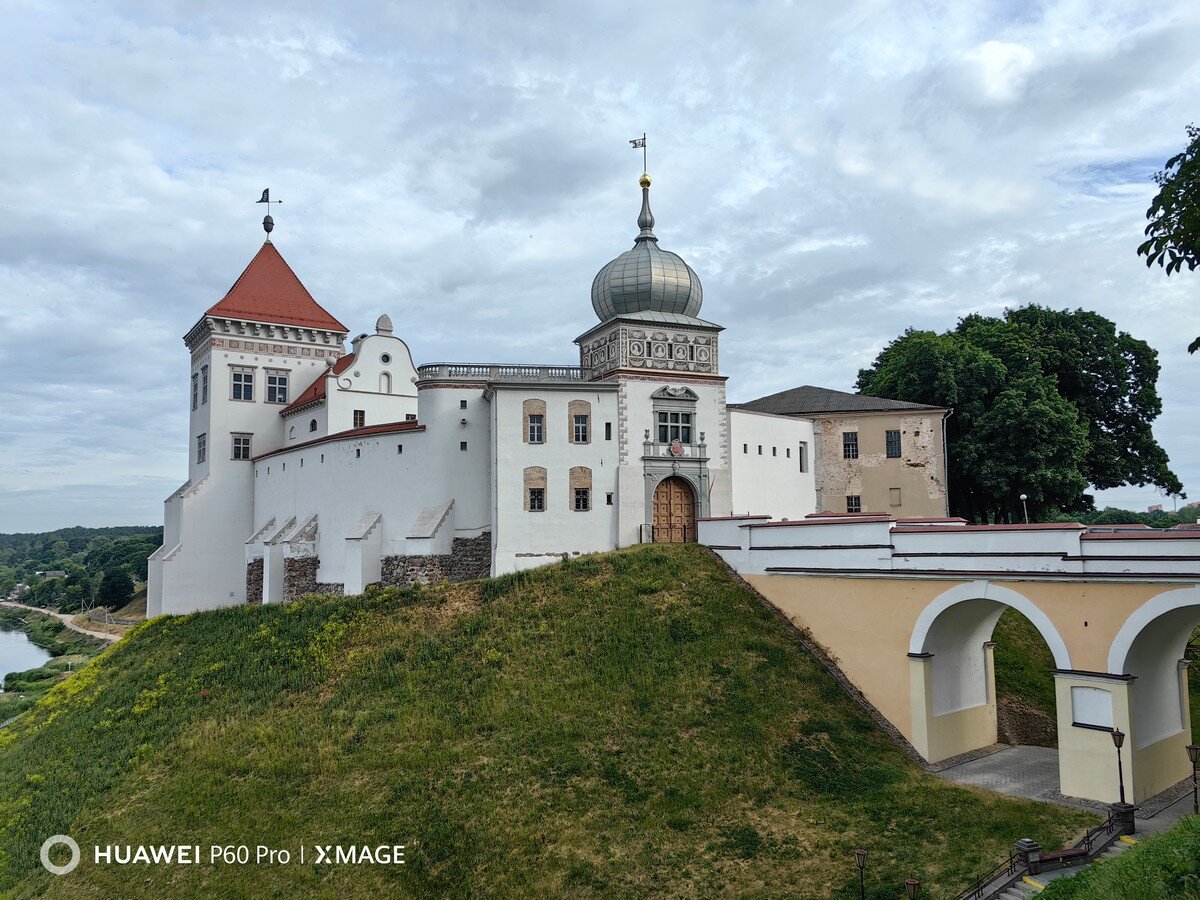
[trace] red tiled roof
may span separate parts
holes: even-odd
[[[425,425],[414,420],[408,420],[399,422],[388,423],[347,430],[278,449],[253,457],[253,461],[259,460],[325,443],[383,434],[406,432],[422,432],[426,429]]]
[[[207,315],[263,322],[293,325],[348,333],[348,329],[317,303],[270,241],[266,242],[223,298],[207,310]]]
[[[322,401],[326,398],[325,378],[328,372],[323,369],[313,382],[290,403],[280,411],[280,415],[284,417],[297,410],[313,402]],[[334,374],[340,374],[348,368],[356,357],[352,354],[348,354],[337,359],[332,368]]]

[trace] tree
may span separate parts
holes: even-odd
[[[115,610],[129,603],[132,598],[134,587],[133,581],[126,569],[120,568],[104,572],[97,594],[97,602],[110,610]]]
[[[1153,177],[1160,189],[1145,214],[1149,222],[1144,231],[1148,239],[1137,248],[1138,255],[1146,257],[1147,267],[1156,264],[1165,269],[1167,275],[1180,271],[1184,265],[1194,271],[1200,263],[1200,128],[1190,124],[1186,129],[1190,141],[1183,151],[1168,159],[1164,168]],[[1190,354],[1200,349],[1200,336],[1187,347]]]
[[[860,371],[856,389],[866,394],[953,408],[946,425],[949,459],[948,475],[951,512],[978,522],[1014,522],[1023,515],[1020,494],[1026,494],[1030,515],[1037,518],[1059,511],[1076,515],[1092,507],[1086,486],[1109,487],[1127,483],[1152,483],[1178,494],[1182,486],[1167,466],[1167,456],[1154,439],[1149,425],[1162,409],[1155,386],[1159,369],[1154,351],[1094,313],[1050,310],[1033,305],[1006,312],[1003,318],[968,315],[950,332],[907,331],[884,349],[870,368]]]

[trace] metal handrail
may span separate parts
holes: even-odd
[[[578,381],[585,380],[585,370],[577,366],[526,364],[485,364],[431,363],[417,367],[417,380],[440,379],[499,380],[567,380]]]
[[[965,890],[956,896],[953,900],[981,900],[985,888],[999,877],[1016,875],[1018,868],[1017,856],[1010,851],[1007,861],[1001,863],[986,874],[978,878]]]
[[[1104,822],[1085,833],[1084,837],[1076,844],[1076,848],[1085,849],[1090,856],[1094,851],[1094,842],[1103,834],[1110,837],[1117,828],[1116,815],[1115,813],[1109,816]]]

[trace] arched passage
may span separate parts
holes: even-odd
[[[1191,736],[1186,667],[1181,665],[1189,639],[1200,619],[1200,585],[1165,592],[1154,597],[1135,610],[1122,625],[1109,650],[1108,667],[1111,673],[1133,677],[1130,707],[1133,745],[1137,749],[1143,749],[1173,738],[1183,746]]]
[[[1043,637],[1052,654],[1056,669],[1071,669],[1070,653],[1058,629],[1040,608],[1018,592],[982,580],[956,586],[942,593],[925,607],[916,620],[909,643],[910,674],[914,743],[927,760],[934,762],[994,743],[997,736],[994,664],[991,640],[996,623],[1007,606],[1021,612]]]

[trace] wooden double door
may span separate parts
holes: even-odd
[[[653,541],[658,542],[691,542],[696,540],[696,507],[695,496],[690,484],[683,477],[671,476],[660,482],[655,490],[653,500]]]

